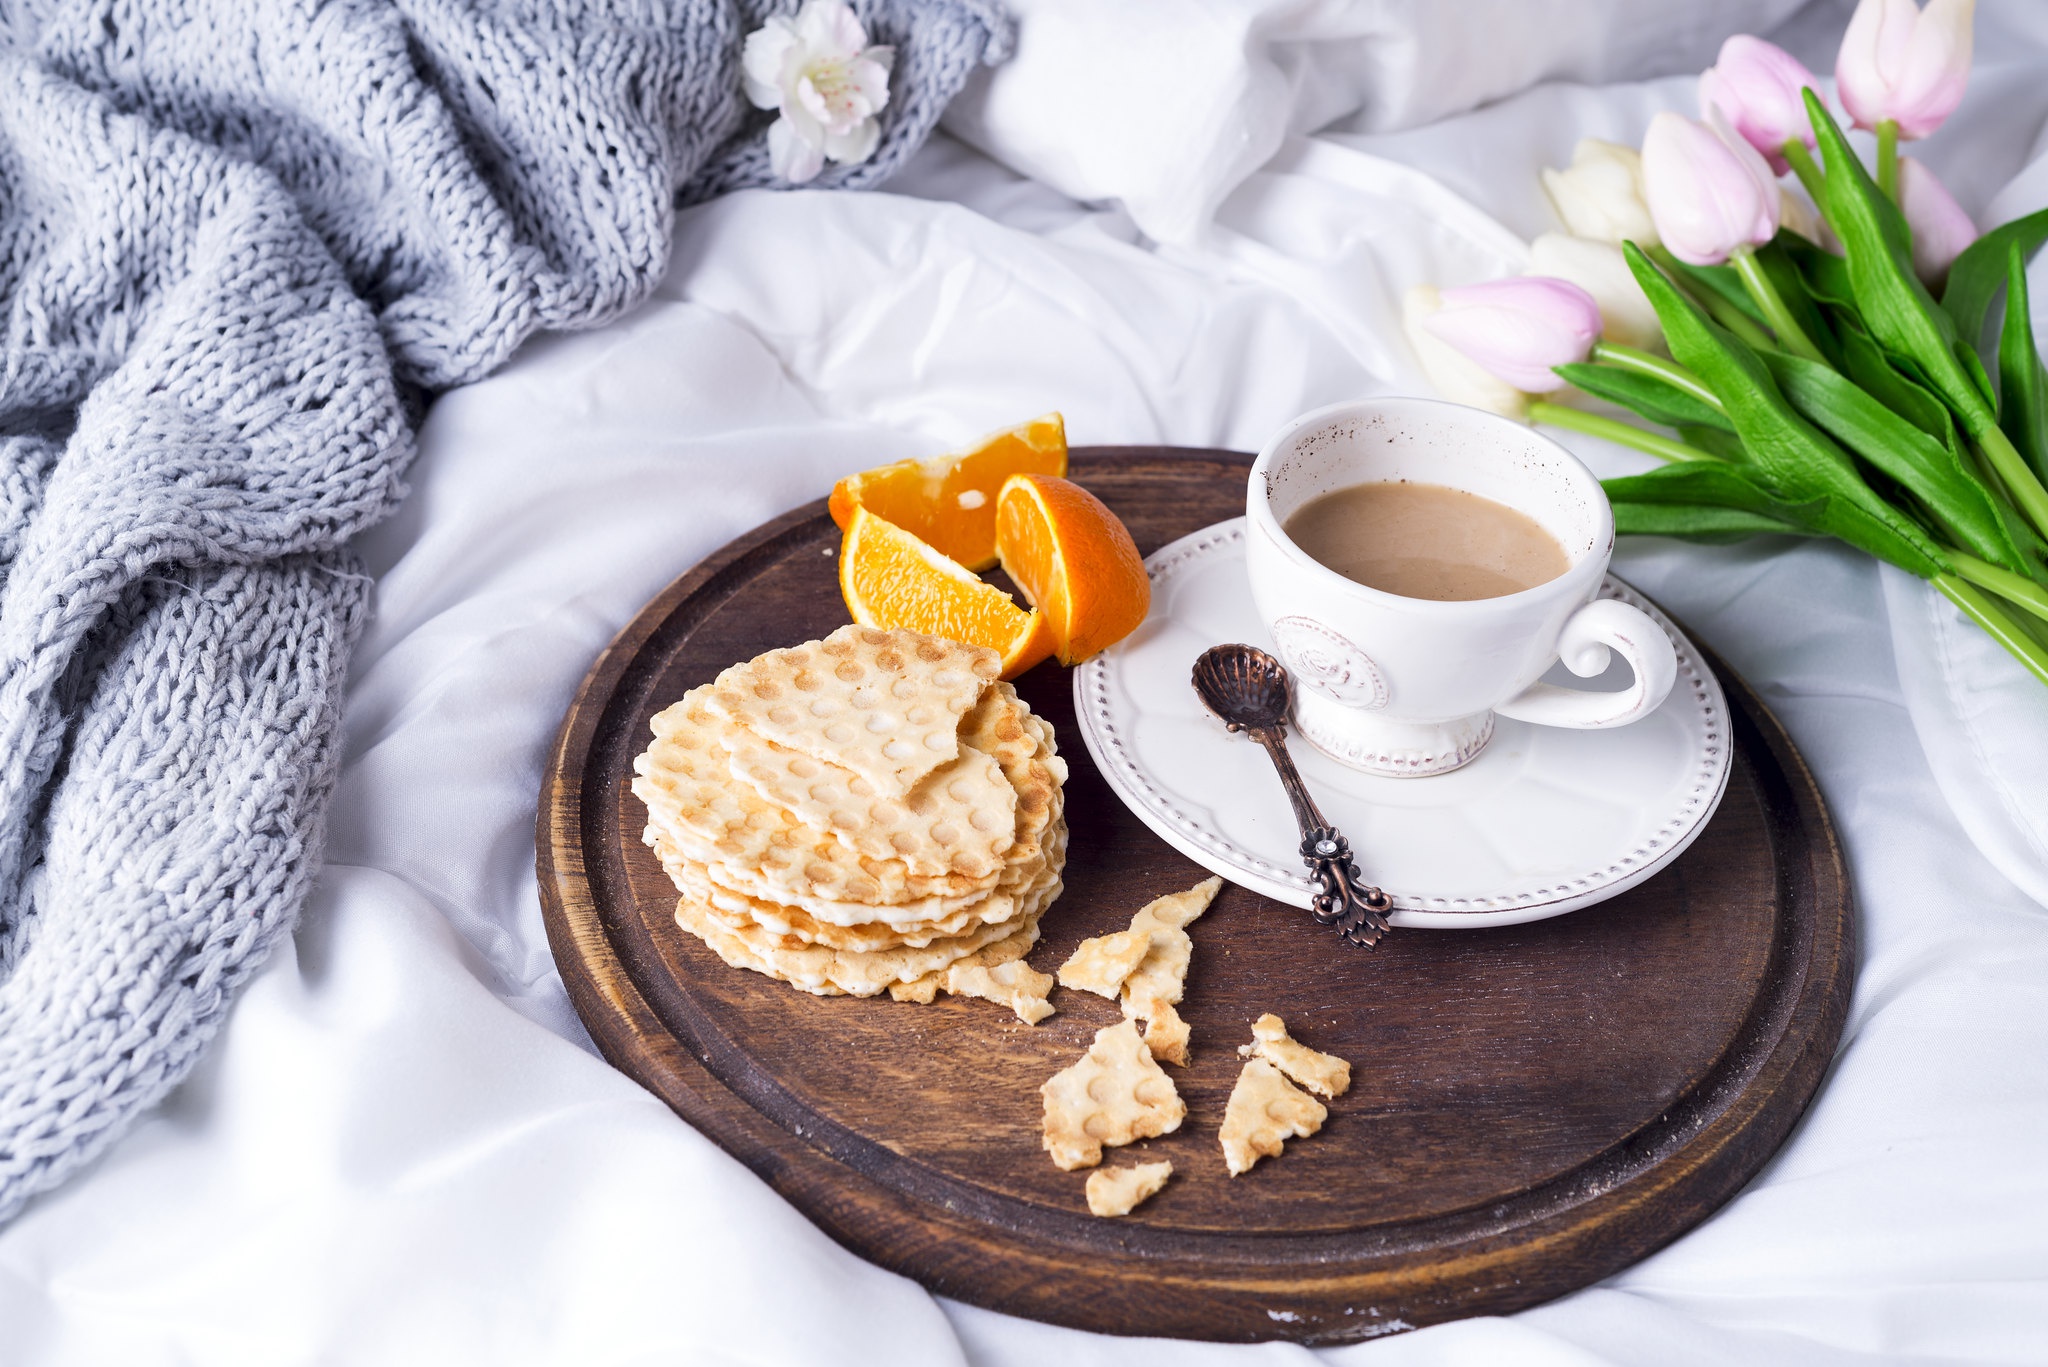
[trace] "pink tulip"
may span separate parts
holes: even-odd
[[[1766,158],[1776,174],[1782,175],[1790,168],[1781,151],[1787,142],[1798,138],[1811,147],[1816,142],[1801,96],[1802,88],[1818,88],[1816,78],[1793,56],[1769,42],[1747,35],[1734,35],[1723,44],[1716,65],[1702,74],[1699,93],[1702,112],[1717,109],[1737,133]]]
[[[1642,151],[1646,200],[1663,243],[1680,259],[1694,265],[1718,265],[1739,247],[1761,245],[1775,236],[1779,221],[1780,189],[1763,158],[1749,142],[1729,128],[1717,109],[1710,108],[1706,124],[1666,111],[1655,116],[1646,133]]]
[[[1524,276],[1441,290],[1442,309],[1423,320],[1423,327],[1517,390],[1536,393],[1558,389],[1566,383],[1551,367],[1586,360],[1601,332],[1601,317],[1597,303],[1585,290],[1564,280],[1538,276]]]
[[[1956,107],[1967,83],[1972,52],[1972,23],[1975,0],[1933,0],[1921,11],[1912,0],[1861,0],[1846,30],[1838,56],[1836,78],[1841,100],[1858,128],[1874,129],[1884,120],[1896,121],[1901,138],[1918,139],[1933,133]]]
[[[1930,285],[1943,279],[1954,259],[1980,235],[1975,224],[1933,173],[1912,158],[1899,159],[1899,203],[1912,233],[1912,255],[1915,272]]]

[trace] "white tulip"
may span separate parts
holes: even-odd
[[[1662,328],[1655,311],[1630,270],[1622,250],[1612,243],[1548,232],[1532,242],[1528,274],[1563,278],[1591,294],[1601,312],[1603,337],[1609,341],[1648,351],[1662,347]]]
[[[1425,372],[1440,397],[1520,420],[1525,418],[1530,396],[1501,380],[1424,326],[1424,320],[1444,307],[1437,287],[1425,284],[1410,288],[1403,297],[1403,329]]]
[[[1566,169],[1545,168],[1542,172],[1543,186],[1561,220],[1573,236],[1616,244],[1631,240],[1645,248],[1659,244],[1659,238],[1644,196],[1641,155],[1634,149],[1597,139],[1583,139],[1575,147],[1571,166]]]

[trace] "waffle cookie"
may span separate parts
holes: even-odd
[[[771,652],[732,668],[651,719],[652,743],[636,760],[632,789],[648,810],[644,837],[679,890],[676,922],[727,961],[818,995],[875,995],[928,1003],[941,992],[996,1001],[1032,1024],[1050,1014],[1049,979],[1020,962],[1036,940],[1038,919],[1060,892],[1066,842],[1062,789],[1067,775],[1050,726],[1000,681],[993,652],[911,632],[847,627],[821,641]]]

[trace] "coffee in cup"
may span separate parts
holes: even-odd
[[[1663,701],[1676,678],[1676,655],[1667,635],[1646,613],[1600,594],[1614,539],[1612,512],[1597,478],[1563,448],[1524,425],[1482,411],[1432,400],[1376,399],[1332,406],[1291,422],[1268,444],[1253,467],[1247,498],[1247,569],[1255,603],[1296,683],[1294,717],[1299,734],[1340,761],[1370,772],[1403,777],[1449,772],[1476,757],[1492,736],[1495,713],[1533,723],[1581,728],[1617,727],[1647,715]],[[1540,681],[1558,659],[1581,678],[1602,673],[1615,653],[1628,662],[1635,680],[1620,693],[1570,689]]]
[[[1315,560],[1354,582],[1400,596],[1437,601],[1462,601],[1503,596],[1544,584],[1564,573],[1571,563],[1562,546],[1534,518],[1484,496],[1446,486],[1415,481],[1368,481],[1318,495],[1294,511],[1282,526],[1288,537]]]

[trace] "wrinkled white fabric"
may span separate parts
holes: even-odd
[[[1080,200],[1117,200],[1150,238],[1178,244],[1200,239],[1221,201],[1292,136],[1345,119],[1375,131],[1409,128],[1468,110],[1542,81],[1597,82],[1703,69],[1732,31],[1769,31],[1799,8],[1800,0],[1727,0],[1711,5],[1676,5],[1647,0],[1525,0],[1511,5],[1418,0],[1011,0],[1024,22],[1017,51],[1001,72],[972,79],[942,119],[943,126],[1013,169]]]
[[[1618,1277],[1534,1310],[1324,1351],[1096,1338],[941,1301],[852,1257],[589,1050],[546,950],[533,879],[532,812],[545,752],[576,682],[616,629],[674,574],[757,522],[819,495],[838,473],[948,445],[1053,406],[1077,441],[1253,446],[1303,408],[1420,383],[1389,319],[1407,283],[1472,279],[1510,269],[1546,219],[1534,172],[1584,133],[1633,139],[1655,108],[1690,106],[1690,82],[1669,77],[1630,84],[1541,86],[1474,113],[1401,133],[1352,128],[1294,140],[1224,201],[1205,245],[1151,250],[1122,212],[1090,209],[942,139],[883,195],[745,194],[683,215],[673,269],[650,305],[600,332],[532,343],[498,376],[441,398],[425,423],[412,500],[362,547],[379,579],[378,615],[358,656],[326,874],[293,945],[250,987],[201,1071],[96,1167],[0,1232],[0,1364],[634,1363],[1228,1367],[1232,1364],[1716,1364],[2039,1363],[2048,1329],[2048,913],[2041,851],[2042,695],[1958,625],[1935,650],[1918,634],[1919,585],[1888,585],[1867,559],[1833,544],[1626,542],[1615,563],[1753,683],[1799,742],[1832,806],[1859,897],[1860,971],[1841,1054],[1809,1113],[1760,1176],[1711,1219]],[[2033,139],[2048,114],[2048,28],[2031,9],[1986,1],[1977,80],[1956,124],[1920,149],[1974,213],[2048,185]],[[1847,9],[1826,5],[1793,23],[1802,57],[1825,71]],[[1641,458],[1574,439],[1604,474]],[[1962,699],[1967,727],[1929,710]]]

